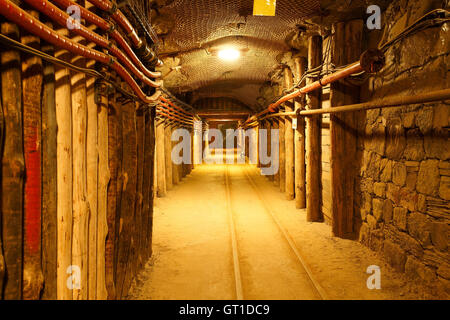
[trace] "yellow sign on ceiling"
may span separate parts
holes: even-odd
[[[258,16],[275,16],[276,10],[276,0],[254,0],[254,4],[253,15]]]

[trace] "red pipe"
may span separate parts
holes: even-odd
[[[157,109],[157,113],[160,114],[164,115],[166,118],[182,123],[190,125],[192,125],[193,124],[189,122],[184,120],[181,120],[171,115],[164,112],[164,110]]]
[[[146,84],[156,88],[161,86],[162,82],[155,82],[146,77],[117,47],[113,45],[106,39],[82,25],[79,25],[79,28],[74,28],[72,31],[90,41],[93,42],[102,47],[110,50],[112,54],[120,60],[132,73]],[[24,0],[30,5],[39,11],[43,13],[62,26],[66,26],[70,16],[66,13],[46,0]]]
[[[148,77],[153,78],[158,78],[162,76],[161,72],[154,72],[147,69],[142,62],[136,55],[129,45],[122,36],[116,29],[113,29],[113,25],[103,19],[80,5],[80,11],[81,17],[85,19],[88,22],[97,26],[104,31],[110,33],[111,36],[125,52],[130,58],[135,65]],[[70,0],[52,0],[64,9],[66,9],[72,5],[77,5],[76,3]]]
[[[13,22],[25,29],[29,32],[60,48],[67,50],[72,53],[86,58],[91,59],[110,66],[127,83],[141,100],[146,103],[152,103],[158,100],[162,92],[158,91],[151,96],[147,96],[123,66],[109,56],[103,53],[72,41],[68,38],[57,34],[54,30],[45,25],[35,18],[8,0],[0,0],[0,14],[1,14]]]
[[[97,7],[104,11],[111,13],[111,17],[123,28],[132,41],[134,46],[139,49],[143,44],[142,40],[139,37],[131,24],[121,11],[117,9],[117,5],[115,3],[113,7],[113,5],[110,1],[106,0],[88,0]]]
[[[160,97],[161,101],[168,103],[168,104],[177,109],[190,116],[194,116],[195,115],[179,107],[174,104],[169,100],[162,96]]]
[[[303,94],[306,94],[329,84],[345,78],[351,75],[365,71],[369,73],[374,73],[380,71],[383,67],[385,63],[384,55],[381,51],[374,49],[369,49],[361,55],[360,61],[354,63],[341,70],[326,76],[321,79],[303,87],[302,88],[284,96],[274,103],[268,106],[268,108],[246,120],[243,125],[255,120],[262,115],[273,112],[283,103],[293,99]]]
[[[184,114],[180,112],[175,109],[174,109],[163,103],[159,103],[159,106],[162,107],[170,112],[177,115],[179,117],[188,121],[193,121]]]
[[[270,105],[268,109],[271,112],[275,112],[276,109],[283,103],[293,99],[303,94],[306,94],[318,89],[331,83],[345,78],[353,74],[362,72],[364,70],[359,61],[358,61],[342,70],[329,75],[322,78],[322,79],[305,86],[298,90],[281,98],[276,102]]]

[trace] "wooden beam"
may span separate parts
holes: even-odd
[[[356,173],[355,168],[356,141],[357,137],[352,129],[356,129],[356,115],[353,111],[348,113],[334,114],[331,115],[330,129],[331,141],[331,163],[332,231],[334,236],[345,238],[352,237],[354,230],[353,224],[354,210],[354,189]],[[333,32],[335,35],[332,46],[332,62],[336,65],[343,65],[355,60],[359,57],[362,50],[362,35],[364,24],[362,20],[354,20],[346,23],[343,22],[333,25]],[[333,107],[356,103],[359,99],[359,88],[342,82],[336,82],[331,84],[330,95],[330,102]]]
[[[87,123],[86,76],[82,73],[71,71],[72,125],[72,137],[73,159],[72,165],[73,179],[73,219],[72,258],[72,265],[81,271],[78,275],[76,269],[72,269],[73,280],[77,280],[79,286],[74,286],[72,291],[74,300],[87,300],[88,296],[88,236],[89,206],[87,200],[87,168],[86,153]],[[80,67],[85,67],[86,63],[85,59],[79,56],[73,56],[71,63]],[[84,38],[77,36],[71,39],[76,42],[84,42]]]
[[[151,255],[151,244],[152,222],[153,198],[153,188],[154,154],[155,139],[153,123],[152,110],[147,110],[145,113],[145,122],[144,127],[145,131],[144,138],[144,157],[143,180],[143,207],[142,222],[144,233],[143,244],[142,248],[143,252],[142,256],[144,264]]]
[[[72,101],[71,96],[70,73],[69,69],[63,68],[55,65],[55,89],[56,111],[57,135],[57,231],[57,298],[60,300],[73,300],[72,290],[68,288],[67,283],[68,276],[67,271],[72,264],[72,240],[73,214],[72,187],[73,183],[72,160]],[[70,61],[70,54],[64,50],[59,50],[55,52],[55,57],[66,61]],[[61,35],[68,36],[68,32],[67,28],[61,28],[56,32]]]
[[[305,142],[305,121],[304,117],[297,117],[297,128],[295,131],[294,142],[295,156],[295,201],[297,209],[301,209],[306,208],[306,183]],[[298,77],[297,82],[301,79],[306,70],[307,60],[306,58],[295,58],[294,63]],[[304,108],[305,104],[304,98],[301,97],[295,100],[295,111]]]
[[[105,300],[108,298],[106,268],[106,260],[107,253],[106,246],[109,227],[108,226],[108,186],[110,181],[109,158],[109,149],[108,142],[109,138],[108,107],[108,98],[105,94],[101,96],[100,104],[98,104],[98,151],[98,198],[97,241],[96,286],[96,299],[101,300]]]
[[[4,126],[4,140],[2,160],[1,185],[2,196],[1,200],[2,226],[2,239],[4,252],[5,268],[7,276],[3,289],[3,298],[9,300],[20,300],[22,296],[22,284],[23,212],[24,161],[23,146],[22,121],[22,88],[20,55],[18,51],[5,49],[0,52],[1,66],[1,86]],[[15,25],[4,21],[1,25],[1,33],[19,42],[19,28]]]
[[[28,300],[38,300],[43,286],[43,279],[41,257],[41,189],[42,185],[41,178],[41,97],[43,80],[42,67],[42,62],[39,57],[24,54],[22,61],[23,110],[23,125],[24,149],[26,176],[24,188],[24,219],[23,223],[24,231],[23,265],[23,299]],[[40,42],[39,38],[25,33],[21,38],[21,42],[36,49],[40,50]],[[33,16],[38,18],[39,14],[35,11],[28,11]]]
[[[287,200],[293,200],[295,196],[295,187],[294,172],[295,168],[294,155],[294,132],[292,128],[292,117],[285,117],[285,173],[285,191]],[[292,71],[287,66],[284,70],[284,88],[291,88],[293,85],[293,78]],[[294,111],[292,103],[285,103],[285,112],[290,112]]]
[[[87,199],[89,207],[88,228],[88,300],[97,300],[97,279],[98,243],[97,239],[98,233],[98,186],[99,173],[98,162],[99,158],[98,149],[98,106],[95,100],[95,83],[96,79],[93,77],[86,77],[87,111],[87,139],[86,148],[87,188],[86,186]],[[85,63],[87,68],[94,69],[96,65],[95,60],[89,60]],[[88,2],[84,2],[86,9],[90,10],[94,10],[93,5]],[[88,26],[91,30],[97,31],[92,24]],[[95,47],[94,43],[89,43],[88,47]]]
[[[321,123],[321,116],[311,116],[306,119],[306,127],[307,145],[306,149],[307,157],[307,186],[306,190],[307,196],[307,221],[312,222],[318,222],[323,220],[321,209]],[[322,38],[319,36],[311,36],[309,39],[308,61],[309,69],[317,68],[322,62]],[[307,105],[308,109],[316,109],[320,108],[321,90],[318,90],[307,94]],[[307,84],[314,82],[314,79],[308,79]]]
[[[157,120],[159,121],[156,127],[156,151],[157,173],[157,197],[164,197],[166,194],[167,189],[166,189],[165,156],[165,149],[164,145],[165,141],[165,135],[164,122]]]
[[[273,182],[276,187],[279,187],[280,185],[280,170],[278,170],[274,175],[274,177]],[[273,128],[279,130],[279,121],[275,121],[277,120],[273,121]],[[279,161],[280,160],[274,159],[275,161]]]
[[[173,186],[173,171],[171,155],[172,148],[170,147],[172,146],[171,137],[172,130],[171,126],[166,126],[165,129],[164,153],[165,157],[165,168],[166,182],[166,186],[167,190],[171,190]]]
[[[116,298],[121,299],[127,294],[135,268],[134,259],[136,253],[135,238],[135,232],[134,219],[136,207],[137,177],[137,140],[135,102],[127,102],[122,105],[122,117],[123,155],[122,174],[123,178],[121,199],[120,206],[120,213],[118,235],[119,240],[118,247],[117,267],[116,278]]]
[[[279,135],[279,185],[280,191],[284,193],[286,190],[286,161],[285,136],[286,138],[285,131],[285,119],[281,118],[280,118],[276,121],[278,121]],[[281,96],[284,88],[284,86],[283,81],[279,86],[279,93]]]
[[[86,146],[87,168],[87,197],[90,213],[88,223],[88,299],[93,300],[97,299],[97,256],[98,252],[97,247],[98,221],[98,155],[98,107],[95,101],[95,78],[89,76],[86,80],[87,100],[87,142]],[[95,65],[94,61],[89,61],[86,66],[91,68]]]
[[[138,110],[136,113],[137,146],[137,184],[136,205],[134,221],[135,227],[134,234],[136,235],[135,240],[136,254],[134,266],[135,270],[132,274],[136,274],[143,267],[144,259],[142,252],[144,250],[143,245],[143,235],[145,232],[144,226],[142,222],[144,213],[143,212],[143,183],[145,148],[145,115],[143,110]],[[135,105],[139,108],[139,103]]]
[[[47,300],[57,300],[57,188],[57,158],[57,135],[56,112],[55,89],[55,69],[54,64],[43,61],[43,72],[44,82],[42,96],[42,264],[44,280],[45,283],[42,294],[42,299]],[[41,47],[42,51],[54,56],[54,47],[44,42]],[[48,22],[47,25],[52,25]]]
[[[117,218],[117,214],[120,202],[121,189],[120,182],[120,174],[122,157],[121,146],[121,115],[122,111],[121,106],[116,103],[116,92],[113,90],[113,94],[107,95],[108,101],[108,163],[110,178],[107,190],[107,215],[108,235],[105,247],[105,275],[106,287],[108,299],[116,299],[116,269],[117,261],[116,257],[117,247],[117,226],[119,222]]]

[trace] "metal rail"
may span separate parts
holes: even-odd
[[[233,254],[233,263],[235,282],[235,286],[236,296],[237,300],[243,300],[243,291],[241,278],[241,274],[239,260],[237,245],[236,230],[233,215],[234,217],[234,213],[231,204],[231,192],[229,178],[228,165],[225,164],[225,178],[226,200],[227,209],[229,220],[229,225],[231,237],[232,250]]]
[[[262,203],[264,207],[266,212],[273,220],[282,234],[284,238],[295,255],[297,257],[298,261],[307,274],[312,286],[317,292],[320,297],[324,300],[329,300],[328,295],[319,283],[315,278],[311,270],[300,253],[294,241],[275,215],[273,214],[269,204],[267,202],[261,192],[258,188],[256,184],[247,171],[247,167],[243,165],[245,175],[250,183],[255,192]]]

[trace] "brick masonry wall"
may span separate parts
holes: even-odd
[[[360,168],[355,191],[357,200],[355,204],[357,217],[360,241],[383,256],[396,270],[406,273],[411,279],[425,283],[439,294],[450,294],[450,259],[448,242],[450,218],[450,144],[449,140],[450,118],[450,101],[440,103],[369,110],[359,123],[358,156]],[[390,47],[386,53],[387,65],[379,75],[375,76],[363,90],[365,101],[390,96],[419,94],[450,87],[449,69],[450,63],[450,24],[443,25],[421,31]],[[387,10],[383,18],[388,23],[385,35],[388,39],[436,6],[436,1],[394,1]]]

